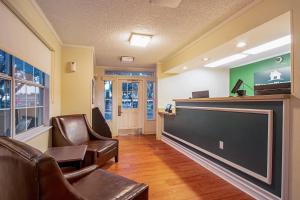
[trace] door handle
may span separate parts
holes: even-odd
[[[122,112],[121,109],[121,105],[118,105],[118,116],[121,116]]]

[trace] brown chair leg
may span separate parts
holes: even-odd
[[[119,159],[118,160],[118,156],[119,155],[115,156],[115,162],[117,163]]]

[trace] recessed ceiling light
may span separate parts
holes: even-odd
[[[182,69],[184,70],[189,69],[185,66],[184,65]]]
[[[146,47],[150,42],[153,36],[152,35],[140,34],[136,33],[132,33],[130,37],[129,36],[129,41],[131,46]]]
[[[206,62],[207,61],[210,59],[206,57],[202,59],[202,60]]]
[[[248,56],[249,55],[241,54],[234,54],[234,55],[227,57],[224,58],[208,64],[204,65],[206,67],[218,67],[229,63],[232,62],[242,59]]]
[[[134,57],[130,56],[121,56],[120,59],[121,62],[124,63],[130,63],[134,62]]]
[[[248,44],[245,42],[238,42],[236,46],[236,47],[241,48],[246,46]]]
[[[247,50],[242,53],[249,54],[257,54],[273,49],[286,45],[291,43],[291,35],[288,35],[283,37],[272,41],[258,46]]]

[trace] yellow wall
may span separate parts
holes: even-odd
[[[51,88],[50,112],[50,116],[60,115],[61,111],[61,51],[61,47],[60,42],[55,36],[49,27],[35,7],[31,0],[6,0],[16,11],[22,15],[22,17],[26,19],[26,21],[30,22],[30,26],[34,28],[37,33],[50,45],[53,50],[52,55],[53,62],[51,69],[43,69],[51,74],[51,84],[50,86]],[[50,144],[51,143],[49,138],[50,136],[49,132],[40,135],[27,142],[31,145],[41,150],[41,151],[45,151]]]
[[[89,120],[91,120],[92,100],[92,84],[94,65],[93,61],[94,56],[94,52],[93,48],[88,47],[70,46],[63,46],[62,51],[62,66],[61,70],[62,78],[62,115],[70,114],[74,114],[78,113],[86,114]],[[76,72],[70,72],[69,67],[71,61],[75,61],[77,64],[77,68]]]
[[[104,112],[104,83],[103,79],[104,73],[104,68],[102,67],[95,67],[94,70],[94,75],[96,79],[95,82],[96,83],[95,88],[95,101],[94,103],[95,107],[99,107],[99,108],[103,114]]]
[[[27,25],[34,30],[34,33],[41,37],[43,41],[52,49],[52,67],[43,70],[49,73],[51,77],[50,96],[50,117],[64,114],[83,113],[87,114],[89,121],[91,118],[91,83],[93,75],[93,68],[94,52],[92,48],[80,47],[70,47],[64,46],[63,48],[60,41],[56,36],[42,14],[38,10],[34,1],[28,0],[3,0],[13,9],[19,14],[19,17],[24,18],[28,23]],[[51,135],[48,131],[28,141],[27,143],[39,149],[39,150],[44,151],[51,145]],[[74,60],[78,62],[77,72],[73,73],[67,73],[67,63]]]

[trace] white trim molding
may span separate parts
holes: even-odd
[[[288,198],[289,188],[289,152],[290,134],[290,130],[289,132],[290,126],[290,119],[289,115],[290,105],[290,101],[291,100],[287,99],[283,101],[283,117],[282,136],[282,180],[281,185],[282,183],[281,191],[282,199],[286,200],[290,199]]]
[[[267,115],[268,119],[268,132],[267,159],[267,175],[266,177],[259,174],[239,165],[233,162],[223,158],[206,150],[173,135],[164,131],[162,132],[165,134],[185,144],[206,154],[222,162],[243,172],[255,178],[268,184],[272,184],[272,161],[273,139],[273,110],[257,109],[232,108],[210,107],[204,107],[184,106],[176,106],[176,108],[196,110],[214,111],[227,112],[249,113],[265,115]]]
[[[241,177],[227,169],[200,155],[172,140],[163,135],[162,134],[161,139],[162,141],[194,161],[203,167],[207,169],[223,179],[238,188],[251,196],[256,199],[263,200],[285,200],[287,199],[278,197],[271,193],[263,189],[247,180]]]
[[[17,135],[13,138],[22,142],[26,142],[36,137],[49,131],[52,127],[53,126],[40,126],[42,127],[35,128],[26,132],[22,133],[23,134]]]
[[[37,0],[31,0],[31,2],[34,7],[37,11],[38,13],[44,21],[51,31],[60,45],[64,44],[63,43],[61,39],[57,33],[53,26],[46,16],[44,12],[43,12],[41,8],[36,1]]]

